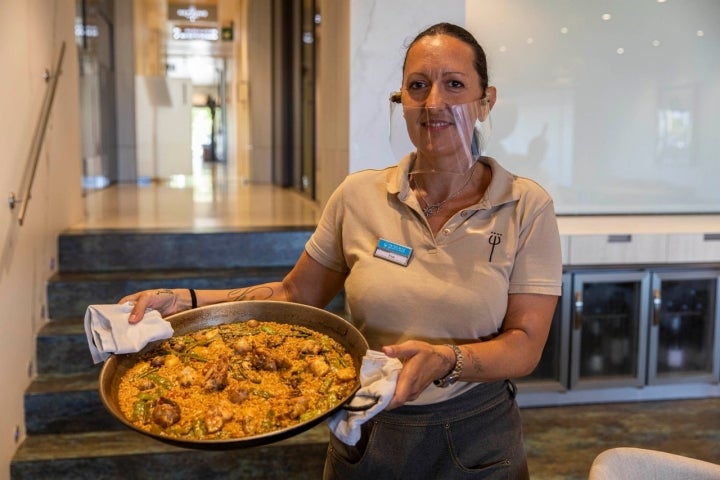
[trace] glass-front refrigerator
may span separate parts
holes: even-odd
[[[654,272],[652,279],[652,321],[650,329],[650,344],[648,372],[648,384],[676,383],[687,381],[717,381],[720,361],[718,353],[720,314],[717,307],[719,273],[716,271]]]
[[[645,381],[647,346],[647,319],[649,292],[649,272],[603,272],[599,273],[576,273],[573,282],[573,311],[571,345],[571,388],[589,388],[644,385]]]
[[[569,331],[570,301],[572,297],[570,290],[572,286],[571,281],[572,275],[566,272],[563,277],[562,295],[558,300],[548,337],[541,357],[537,366],[531,375],[518,380],[523,391],[567,391],[569,371]]]

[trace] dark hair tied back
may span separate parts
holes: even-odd
[[[431,26],[418,34],[408,46],[403,64],[403,72],[407,58],[407,54],[412,47],[420,40],[425,37],[441,35],[447,35],[455,38],[463,42],[472,48],[475,58],[474,67],[480,78],[481,86],[484,92],[488,85],[488,73],[486,56],[483,49],[472,34],[465,29],[454,24],[442,22]]]

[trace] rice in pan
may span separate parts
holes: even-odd
[[[245,322],[219,325],[169,339],[141,357],[139,361],[123,375],[119,385],[118,398],[119,406],[125,416],[132,424],[145,431],[182,440],[206,440],[235,439],[268,433],[311,420],[333,408],[356,387],[356,371],[351,357],[339,343],[327,336],[306,327],[266,321],[249,320]]]

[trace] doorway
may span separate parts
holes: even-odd
[[[79,66],[79,89],[83,172],[82,185],[84,190],[103,188],[117,180],[116,128],[115,78],[114,43],[113,39],[114,21],[112,2],[97,0],[76,0],[75,35]]]
[[[191,131],[191,141],[193,176],[199,175],[204,169],[212,164],[226,164],[227,160],[228,144],[226,102],[227,59],[208,55],[168,55],[168,76],[172,78],[189,78],[192,88]]]

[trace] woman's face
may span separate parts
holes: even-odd
[[[455,154],[459,147],[466,146],[476,118],[465,118],[461,123],[453,112],[461,111],[463,107],[452,107],[467,104],[476,104],[483,96],[480,78],[474,67],[474,53],[471,47],[457,38],[445,35],[423,37],[409,49],[406,58],[401,97],[408,132],[420,155],[431,157]],[[489,99],[494,103],[494,91],[489,86],[488,92],[493,98]],[[477,115],[477,108],[473,108],[473,115]]]

